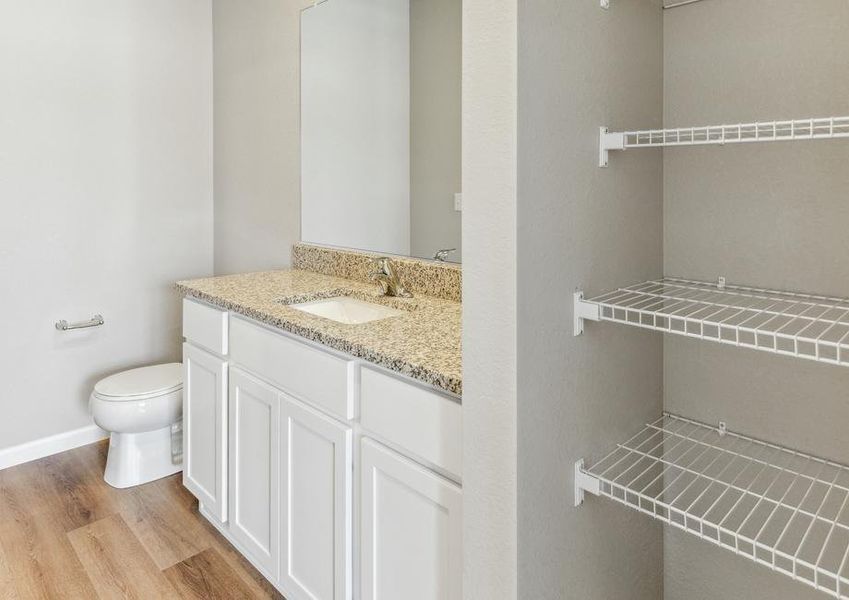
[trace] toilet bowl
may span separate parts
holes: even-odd
[[[177,430],[182,418],[182,366],[179,362],[132,369],[107,377],[96,384],[90,399],[91,412],[96,425],[111,433],[104,479],[110,485],[117,488],[133,487],[182,471],[181,449],[172,444],[172,427]]]

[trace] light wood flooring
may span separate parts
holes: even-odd
[[[103,442],[0,471],[0,600],[129,598],[142,600],[169,599],[223,599],[282,598],[197,511],[197,501],[182,487],[180,474],[128,490],[113,489],[102,480],[108,442]]]

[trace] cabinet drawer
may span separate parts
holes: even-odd
[[[353,418],[353,391],[348,381],[353,375],[353,363],[293,339],[282,333],[273,332],[241,318],[235,318],[231,320],[230,341],[231,360],[302,400],[317,406],[345,420]]]
[[[228,351],[228,313],[193,300],[184,297],[183,304],[183,334],[186,339],[194,344],[220,355],[226,355]]]
[[[361,423],[363,428],[431,463],[460,479],[462,474],[462,414],[460,401],[364,366],[361,372]]]

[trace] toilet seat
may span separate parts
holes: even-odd
[[[102,379],[95,385],[93,395],[99,399],[111,402],[125,402],[142,400],[165,396],[182,389],[182,363],[171,363],[138,368],[122,372]]]

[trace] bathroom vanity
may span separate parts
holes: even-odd
[[[459,365],[459,303],[424,297],[407,300],[379,298],[373,285],[297,270],[183,282],[184,380],[184,484],[198,499],[201,513],[289,599],[461,599],[462,439],[461,383]],[[352,325],[298,310],[297,304],[336,296],[392,306],[400,315]]]

